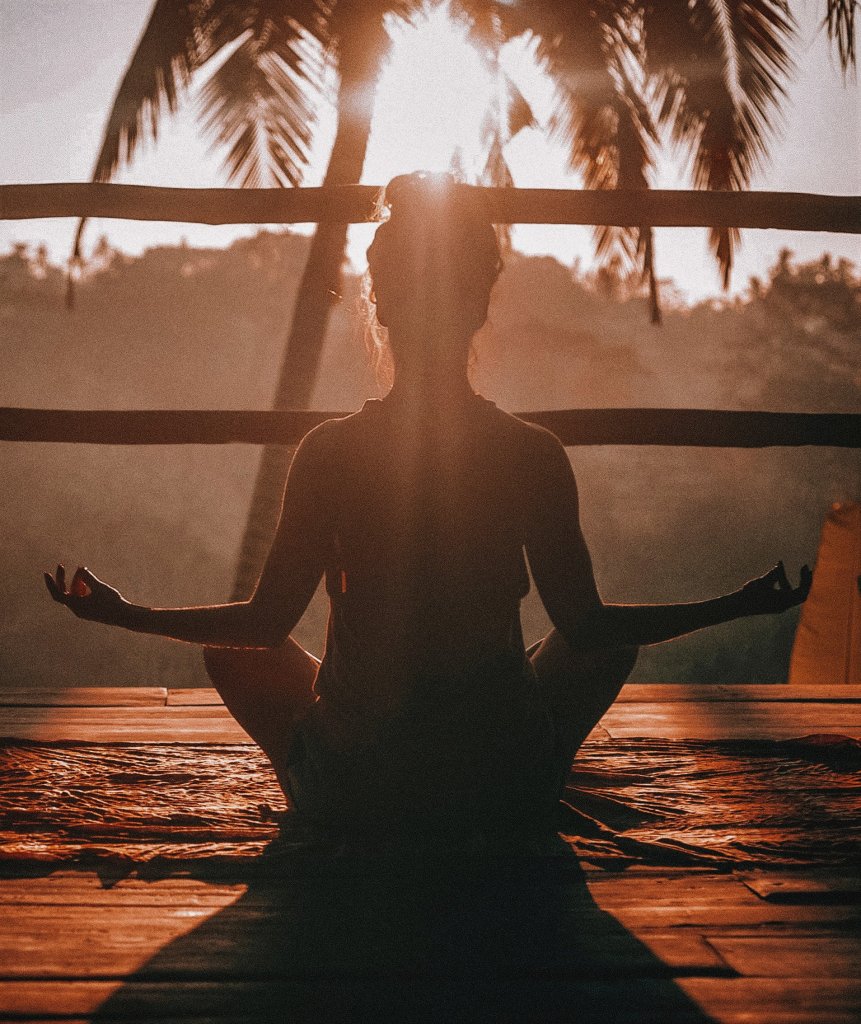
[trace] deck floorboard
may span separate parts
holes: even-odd
[[[343,859],[282,861],[236,856],[240,848],[261,852],[274,833],[247,800],[264,765],[212,689],[115,688],[0,690],[0,734],[25,754],[3,782],[17,811],[15,856],[0,855],[0,1022],[214,1021],[337,1020],[521,1020],[688,1024],[855,1024],[861,1012],[857,965],[861,960],[861,878],[855,864],[792,862],[811,817],[826,808],[849,834],[853,770],[841,768],[839,793],[815,756],[801,777],[797,831],[778,866],[686,859],[685,844],[668,842],[666,863],[645,863],[596,841],[574,862],[556,857],[528,863],[497,858],[491,873],[469,861],[452,874],[420,856],[397,862]],[[662,771],[695,772],[697,756],[717,743],[716,764],[731,744],[784,744],[815,735],[848,757],[861,730],[861,689],[850,687],[677,686],[630,684],[594,733],[591,748],[572,776],[572,786],[589,788],[591,805],[613,817],[632,850],[641,834],[624,815],[661,816],[663,797],[645,759],[659,752]],[[69,781],[76,759],[109,757],[103,801],[106,817],[88,828],[65,820],[50,835],[35,810],[28,820],[28,787],[41,787],[40,813],[54,801],[65,815],[92,796]],[[214,782],[192,784],[180,770],[191,744],[221,755],[226,784],[245,786],[220,833],[200,824],[219,802]],[[148,759],[165,770],[165,790],[139,799],[163,801],[164,826],[136,813],[134,792],[158,779],[140,768]],[[626,786],[640,786],[636,814],[615,803]],[[204,850],[210,875],[180,851]],[[260,775],[261,802],[271,799],[272,783]],[[125,847],[115,845],[114,827],[124,828]],[[617,771],[601,773],[618,748]],[[763,785],[780,785],[776,768]]]

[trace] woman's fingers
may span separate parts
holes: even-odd
[[[79,597],[87,597],[91,595],[93,589],[92,584],[97,581],[93,575],[84,567],[78,567],[73,578],[70,589],[70,593],[74,596]]]
[[[85,567],[81,566],[77,568],[67,589],[65,567],[58,563],[54,577],[50,572],[45,571],[43,575],[47,589],[54,600],[69,606],[74,598],[87,598],[93,595],[94,584],[101,582]]]
[[[65,595],[58,586],[54,578],[49,572],[45,571],[43,574],[47,588],[52,598],[56,601],[62,603],[64,602]]]
[[[754,614],[782,612],[805,601],[811,589],[813,574],[809,566],[805,565],[801,568],[799,585],[794,588],[788,577],[782,560],[763,575],[747,584],[749,598],[754,607]]]
[[[781,559],[775,568],[777,584],[780,590],[789,591],[793,590],[786,573],[784,564]]]

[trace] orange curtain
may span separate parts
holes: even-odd
[[[844,504],[833,508],[824,523],[811,593],[803,607],[790,662],[789,683],[801,685],[832,684],[861,684],[861,504]]]

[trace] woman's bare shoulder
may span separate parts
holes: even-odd
[[[542,459],[558,457],[559,453],[565,454],[565,449],[558,437],[549,430],[537,424],[531,423],[517,416],[499,409],[491,403],[492,407],[492,414],[495,420],[495,425],[499,432],[510,443],[514,443],[531,458]]]
[[[365,403],[364,407],[356,412],[340,417],[336,417],[323,421],[304,435],[297,450],[297,456],[301,453],[304,458],[325,458],[346,441],[353,439],[357,433],[363,429],[368,418],[368,407],[370,403]]]

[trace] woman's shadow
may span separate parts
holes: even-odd
[[[158,1019],[190,1016],[231,1020],[395,1021],[516,1021],[685,1022],[705,1024],[711,1020],[675,983],[671,969],[593,900],[574,854],[546,857],[452,858],[413,854],[347,856],[314,865],[265,856],[243,896],[189,933],[163,947],[99,1008],[92,1020]]]

